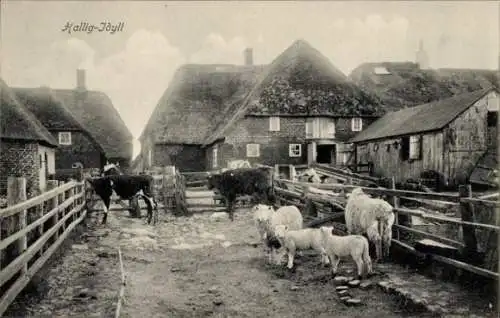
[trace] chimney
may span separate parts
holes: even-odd
[[[83,69],[77,69],[77,79],[76,86],[77,90],[82,90],[82,91],[86,89],[85,84],[85,70]]]
[[[253,49],[251,48],[246,48],[244,51],[244,61],[246,66],[250,66],[253,65]]]

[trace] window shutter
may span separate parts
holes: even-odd
[[[419,154],[419,159],[423,159],[423,137],[421,134],[418,138],[419,142],[419,150],[418,148]]]

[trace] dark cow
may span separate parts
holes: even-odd
[[[255,198],[254,203],[262,203],[270,205],[274,203],[274,197],[272,189],[272,185],[268,168],[239,168],[237,169],[228,170],[218,174],[214,174],[208,177],[207,185],[210,190],[214,189],[222,195],[225,201],[230,220],[234,221],[234,204],[238,196],[247,195],[251,195]]]
[[[157,221],[157,204],[153,195],[153,177],[146,175],[123,175],[116,165],[108,164],[103,169],[102,177],[98,178],[91,178],[87,179],[97,194],[102,200],[104,202],[105,208],[102,224],[106,224],[107,219],[107,215],[109,208],[113,191],[122,199],[129,200],[136,196],[142,197],[148,209],[147,219],[147,223],[150,224],[153,218],[153,208],[155,211],[154,225]]]

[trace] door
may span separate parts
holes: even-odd
[[[312,142],[307,145],[307,163],[310,164],[316,161],[316,143],[314,142]]]
[[[318,145],[317,148],[317,153],[316,162],[319,163],[335,165],[336,163],[336,145]]]

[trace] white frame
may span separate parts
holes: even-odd
[[[422,140],[419,135],[411,135],[409,139],[409,154],[408,158],[412,160],[417,160],[421,159],[420,156],[420,149]]]
[[[351,130],[354,131],[362,131],[363,127],[363,125],[362,118],[358,117],[355,117],[351,119]]]
[[[316,117],[312,117],[314,118],[306,118],[305,128],[306,132],[306,138],[318,138],[320,133],[320,128],[319,130],[320,123],[320,119]]]
[[[152,165],[152,151],[150,148],[148,151],[148,164],[150,168]]]
[[[253,158],[260,157],[260,144],[254,143],[250,143],[246,145],[246,157]]]
[[[289,144],[289,157],[301,157],[302,155],[302,144]],[[298,146],[298,153],[295,153],[295,152],[297,149],[293,149],[297,147]]]
[[[216,146],[214,146],[212,150],[212,168],[217,168],[218,162],[217,163],[218,159],[218,147]]]
[[[71,132],[59,132],[58,135],[58,141],[60,145],[71,145],[72,143]],[[65,142],[63,136],[66,136],[67,138],[67,140]]]
[[[280,131],[280,117],[275,116],[271,116],[270,118],[269,116],[269,131]]]

